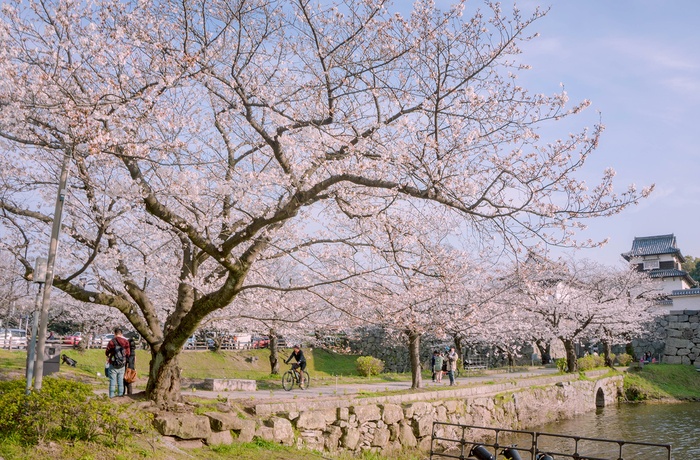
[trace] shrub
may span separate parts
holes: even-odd
[[[90,385],[58,378],[47,377],[43,382],[42,391],[25,394],[25,382],[21,380],[0,382],[0,441],[4,439],[20,439],[23,444],[31,445],[46,441],[92,441],[105,436],[108,443],[117,444],[120,438],[129,436],[132,430],[143,430],[147,425],[145,418],[138,415],[131,417],[123,417],[129,406],[112,404],[106,396],[95,396]],[[119,427],[115,426],[115,421],[119,421]]]
[[[558,370],[563,373],[568,371],[568,366],[566,358],[560,358],[556,360],[556,365]]]
[[[632,356],[626,353],[621,353],[616,357],[617,363],[621,366],[629,366],[632,361]]]
[[[605,364],[603,356],[588,355],[577,360],[578,368],[579,371],[584,371],[592,369],[599,367],[603,367]]]
[[[357,370],[360,375],[367,377],[380,374],[384,370],[384,365],[383,361],[371,356],[362,356],[357,358],[356,363]]]

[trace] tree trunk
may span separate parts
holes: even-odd
[[[462,369],[463,367],[463,362],[464,356],[463,358],[462,340],[461,336],[458,334],[454,334],[453,337],[454,342],[455,346],[455,350],[457,354],[458,358],[458,362],[457,363],[458,369]]]
[[[420,343],[421,333],[409,330],[406,331],[409,341],[409,348],[411,368],[412,378],[412,389],[418,389],[422,387],[421,363],[420,360]]]
[[[278,341],[276,331],[277,330],[271,329],[269,331],[269,342],[270,354],[269,359],[271,371],[271,375],[279,375],[279,367],[280,367],[278,359]]]
[[[181,401],[180,386],[180,369],[178,365],[179,352],[171,356],[167,356],[162,350],[156,351],[151,351],[151,357],[149,373],[149,378],[146,390],[148,397],[156,403],[158,407],[165,408],[170,408],[173,404]]]
[[[545,365],[551,363],[551,342],[549,341],[545,342],[541,340],[537,340],[535,343],[539,351],[542,364]]]
[[[610,341],[606,340],[602,340],[603,349],[605,364],[605,366],[612,368],[614,368],[612,356],[612,347]]]
[[[566,352],[567,366],[567,372],[572,373],[577,372],[577,359],[574,341],[570,339],[561,339],[563,343]]]

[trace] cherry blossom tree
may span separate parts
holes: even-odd
[[[518,283],[519,290],[523,295],[523,309],[531,314],[530,322],[538,327],[540,337],[545,342],[553,338],[560,340],[566,352],[567,368],[570,373],[577,370],[576,341],[601,337],[606,345],[606,354],[609,363],[609,344],[625,338],[638,331],[654,317],[653,306],[659,294],[659,285],[643,273],[638,272],[631,266],[612,268],[587,260],[571,261],[561,260],[553,261],[542,258],[531,257],[519,268]]]
[[[466,15],[464,2],[442,12],[429,1],[418,1],[408,18],[391,12],[388,1],[348,0],[317,5],[305,0],[240,0],[131,2],[118,0],[7,0],[0,11],[0,170],[0,202],[3,242],[23,264],[26,279],[32,276],[31,259],[43,251],[52,221],[51,208],[60,167],[67,161],[68,173],[59,260],[52,285],[81,302],[108,306],[121,312],[150,346],[152,356],[146,393],[161,405],[179,398],[178,356],[186,341],[208,315],[235,304],[247,277],[261,259],[277,256],[296,262],[324,251],[332,253],[338,240],[349,244],[361,234],[361,223],[398,208],[415,227],[425,220],[461,219],[461,230],[516,250],[532,240],[573,246],[573,235],[584,219],[615,214],[649,192],[631,187],[619,195],[613,192],[613,170],[606,170],[598,184],[588,187],[579,172],[597,144],[603,127],[597,125],[561,139],[541,139],[540,127],[581,112],[589,103],[569,104],[565,93],[533,94],[518,85],[520,43],[531,38],[531,24],[544,15],[543,11],[506,13],[490,2]]]
[[[626,263],[621,266],[598,266],[596,270],[592,272],[586,281],[588,291],[592,299],[601,309],[601,314],[595,323],[597,337],[601,340],[606,365],[612,368],[613,364],[611,347],[615,344],[628,342],[633,338],[642,335],[648,326],[653,323],[655,318],[661,314],[658,303],[662,296],[663,287],[660,280],[649,277],[647,273],[639,271],[634,267]]]

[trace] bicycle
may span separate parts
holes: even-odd
[[[308,388],[310,382],[310,378],[308,372],[295,369],[293,366],[292,368],[283,374],[282,381],[282,386],[285,391],[291,391],[295,384],[298,384],[300,389],[304,390]],[[303,372],[303,383],[299,381],[299,376],[300,372]]]

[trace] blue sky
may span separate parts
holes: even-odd
[[[633,237],[675,233],[683,255],[700,256],[700,150],[699,146],[700,128],[700,0],[655,1],[645,0],[561,0],[553,3],[527,1],[517,3],[524,12],[531,11],[535,5],[551,6],[550,12],[532,26],[541,36],[524,45],[522,60],[534,67],[520,79],[522,85],[538,92],[553,93],[563,82],[572,102],[589,98],[593,105],[572,125],[555,127],[559,138],[574,129],[595,123],[601,117],[606,129],[598,148],[586,166],[586,176],[593,180],[609,165],[617,171],[616,190],[624,191],[629,183],[635,183],[639,188],[654,183],[657,187],[650,198],[614,217],[588,221],[589,228],[582,236],[596,239],[611,238],[604,248],[581,251],[577,255],[609,264],[619,262],[619,253],[629,251]],[[484,4],[473,0],[467,3],[467,13]],[[440,6],[449,5],[448,1],[437,1]]]

